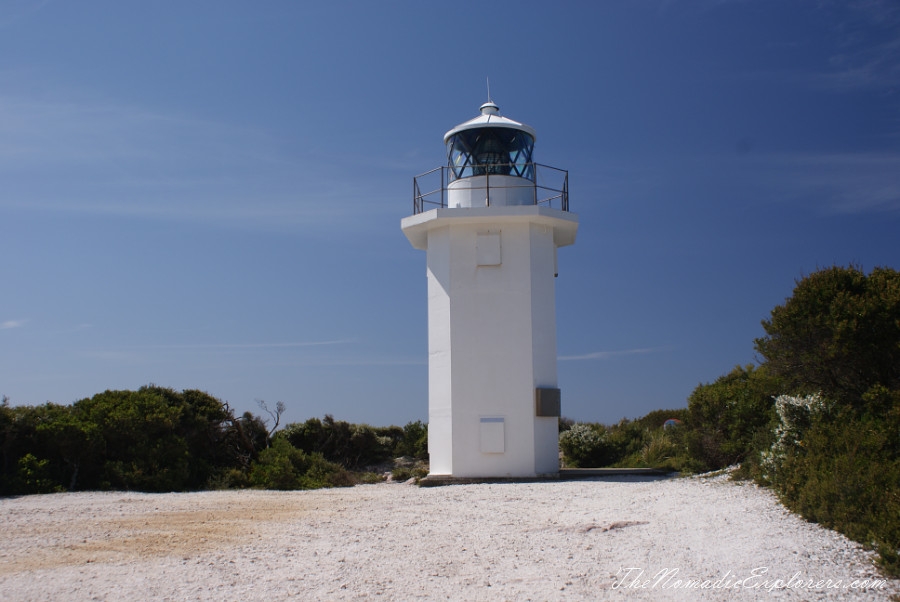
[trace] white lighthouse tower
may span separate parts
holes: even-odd
[[[429,385],[428,444],[431,476],[455,477],[530,477],[559,474],[558,425],[560,402],[557,375],[554,279],[557,272],[557,248],[575,243],[578,217],[568,212],[568,172],[533,163],[535,129],[500,115],[498,106],[490,101],[481,106],[481,115],[450,130],[444,136],[449,164],[414,179],[414,214],[401,220],[402,230],[415,248],[427,251]]]

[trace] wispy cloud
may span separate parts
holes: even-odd
[[[180,355],[176,352],[191,352],[191,358],[197,358],[198,354],[217,354],[221,352],[233,357],[240,357],[242,361],[264,362],[266,366],[292,367],[379,367],[425,365],[427,361],[425,357],[394,356],[377,353],[364,353],[354,348],[335,350],[349,344],[358,343],[357,339],[337,339],[333,340],[250,343],[200,343],[123,346],[109,349],[86,349],[77,353],[82,357],[108,362],[136,365],[145,364],[158,364]],[[318,351],[293,355],[281,353],[275,355],[254,353],[258,351],[292,349],[333,348],[329,351]]]
[[[761,188],[770,200],[807,203],[823,213],[830,214],[891,213],[900,212],[900,153],[781,153],[756,156],[741,168],[742,175],[734,174],[737,180],[747,180],[745,184],[756,189]]]
[[[83,90],[55,87],[42,92],[0,93],[0,155],[17,167],[74,165],[82,169],[98,165],[108,166],[111,174],[122,176],[149,175],[153,181],[183,182],[191,176],[199,180],[213,171],[218,174],[224,166],[227,171],[248,165],[253,169],[298,167],[292,158],[283,152],[278,138],[263,130],[199,117],[193,114],[124,102]],[[6,89],[32,88],[28,74],[5,70],[1,75],[10,81]],[[146,171],[138,171],[139,162],[150,163]],[[158,167],[168,167],[168,171],[160,172]]]
[[[28,320],[8,320],[0,323],[0,330],[19,328],[24,327],[27,321]]]
[[[643,354],[656,353],[667,350],[667,347],[654,347],[650,348],[639,348],[610,351],[598,351],[575,355],[562,355],[557,358],[560,361],[573,361],[596,360],[606,360],[622,356]]]
[[[830,60],[830,67],[828,71],[812,74],[810,80],[814,83],[829,88],[846,90],[864,88],[894,88],[900,83],[900,39],[888,42],[852,52],[836,54]]]
[[[190,352],[191,358],[196,358],[200,355],[213,355],[226,354],[230,356],[249,357],[260,357],[256,352],[274,349],[336,347],[355,342],[355,339],[336,339],[334,340],[240,343],[203,343],[127,345],[96,349],[84,349],[77,352],[81,357],[108,362],[133,365],[148,364],[156,365],[170,361],[174,357],[181,357],[180,352]],[[320,362],[319,358],[313,357],[313,362]]]
[[[823,2],[819,5],[822,10],[833,11],[840,17],[834,31],[837,47],[835,53],[830,56],[827,71],[814,75],[814,80],[824,85],[839,89],[874,88],[890,88],[900,85],[900,8],[894,0],[866,0],[853,2]]]
[[[695,185],[697,193],[717,203],[728,197],[757,206],[769,206],[783,204],[799,206],[815,215],[900,215],[900,152],[882,151],[860,152],[778,152],[768,153],[755,151],[739,155],[707,155],[684,160],[701,161],[709,167],[702,181]]]
[[[146,363],[146,359],[139,354],[130,351],[114,350],[88,350],[76,352],[78,356],[92,360],[98,360],[105,363],[110,363],[134,366],[139,366]]]
[[[173,350],[182,349],[201,349],[214,350],[247,349],[287,348],[310,347],[329,346],[346,344],[356,342],[352,339],[340,339],[336,340],[287,342],[243,343],[206,343],[184,344],[151,345],[128,347],[130,349],[169,349]]]
[[[808,33],[795,28],[796,39],[776,39],[763,42],[767,48],[779,48],[795,50],[804,54],[814,52],[821,57],[815,67],[804,62],[801,66],[791,66],[791,60],[779,68],[734,72],[733,76],[745,80],[776,81],[836,92],[850,92],[858,90],[878,91],[889,94],[895,93],[900,83],[900,5],[894,0],[864,0],[856,2],[845,0],[819,0],[815,3],[808,3],[808,10],[828,13],[829,29],[819,30],[812,28]],[[722,4],[753,4],[744,0],[724,1],[710,0],[710,6]]]
[[[423,357],[398,357],[376,356],[365,356],[361,357],[329,357],[309,358],[295,362],[289,362],[284,365],[311,367],[375,367],[382,366],[386,367],[399,366],[427,365],[427,359]]]
[[[361,216],[391,204],[371,203],[371,194],[348,180],[340,170],[353,167],[310,152],[289,150],[278,134],[100,98],[76,91],[57,91],[53,96],[0,94],[0,177],[5,182],[0,194],[0,208],[234,224],[244,227],[265,226],[283,228],[331,223],[349,216]]]

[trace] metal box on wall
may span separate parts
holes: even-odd
[[[536,410],[536,416],[541,417],[561,417],[561,391],[557,388],[538,388],[535,390]]]

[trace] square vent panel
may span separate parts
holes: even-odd
[[[535,390],[536,408],[536,416],[541,417],[561,417],[561,391],[557,388],[538,388]]]
[[[483,234],[477,234],[476,244],[477,266],[496,266],[502,264],[501,249],[501,238],[499,233],[487,233]]]

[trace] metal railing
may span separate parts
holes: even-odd
[[[504,164],[479,166],[484,172],[473,177],[484,177],[485,186],[469,187],[464,190],[485,190],[485,206],[490,206],[490,189],[528,188],[532,190],[533,204],[554,207],[554,203],[563,211],[569,211],[568,194],[568,171],[536,163],[532,163],[535,176],[534,181],[523,178],[516,178],[517,182],[514,186],[509,185],[510,178],[506,176],[498,178],[510,164]],[[442,166],[414,177],[413,184],[414,215],[431,209],[447,207],[449,184],[460,179],[455,178],[451,180],[453,173],[450,167]],[[493,175],[495,186],[490,184]]]

